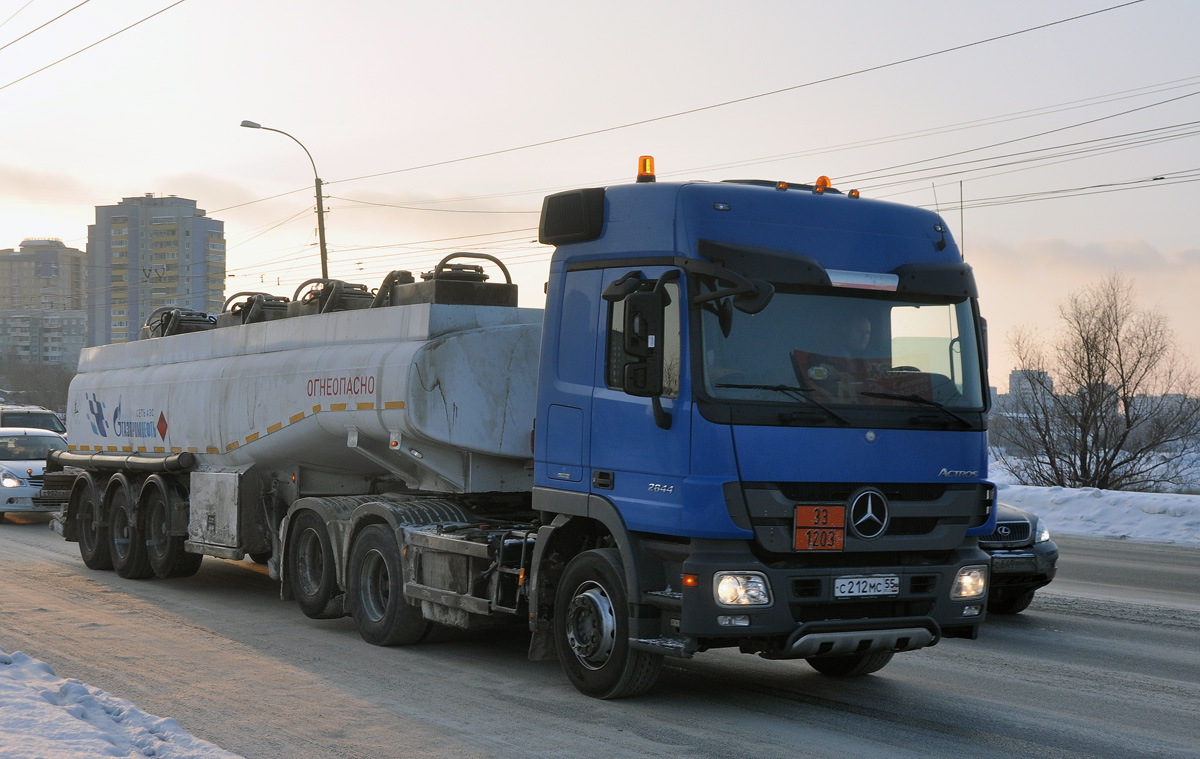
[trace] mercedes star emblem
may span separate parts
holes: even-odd
[[[868,489],[861,492],[854,498],[850,508],[850,525],[853,532],[861,539],[870,540],[880,537],[886,530],[889,519],[887,501],[883,494],[877,490]]]

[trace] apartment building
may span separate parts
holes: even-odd
[[[88,311],[88,346],[134,340],[147,318],[160,308],[176,308],[218,314],[224,302],[225,264],[224,222],[208,217],[195,201],[175,196],[158,197],[150,194],[123,199],[119,204],[96,207],[96,224],[89,225],[87,246],[89,306]]]
[[[85,252],[66,246],[60,239],[25,239],[17,249],[0,249],[0,281],[5,284],[0,290],[0,358],[32,363],[76,365],[80,350],[86,345],[87,259]]]

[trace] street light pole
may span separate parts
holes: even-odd
[[[256,122],[243,120],[240,125],[247,128],[258,129],[280,133],[296,142],[304,151],[308,157],[313,169],[315,182],[316,204],[318,220],[318,229],[321,269],[321,275],[323,279],[328,279],[328,267],[324,220],[324,213],[322,193],[322,181],[319,177],[315,164],[310,152],[299,140],[289,133],[274,128],[264,127]]]

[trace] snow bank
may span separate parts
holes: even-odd
[[[1147,542],[1161,542],[1200,547],[1200,495],[1187,495],[1103,490],[1092,488],[1073,489],[1058,487],[1047,488],[1016,485],[1013,477],[993,459],[990,463],[989,479],[997,484],[999,501],[1028,510],[1045,520],[1052,535],[1124,539]]]
[[[1058,535],[1129,539],[1150,542],[1164,542],[1185,545],[1200,546],[1200,496],[1099,490],[1094,488],[1070,489],[1058,487],[1044,488],[1004,484],[998,484],[1000,501],[1031,511],[1046,521],[1052,536]]]
[[[0,759],[79,759],[83,757],[157,757],[163,759],[241,759],[236,755],[189,735],[172,719],[150,715],[128,702],[75,680],[58,678],[49,666],[18,651],[10,655],[0,648]]]

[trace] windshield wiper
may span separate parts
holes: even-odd
[[[858,393],[863,396],[875,398],[904,401],[935,408],[943,412],[961,423],[967,428],[974,426],[971,421],[941,403],[916,394],[904,394],[868,391]]]
[[[796,400],[805,402],[824,412],[830,417],[845,425],[849,425],[849,420],[807,394],[813,392],[815,388],[798,386],[760,384],[722,383],[717,383],[716,387],[740,389],[749,389],[766,390],[783,393]]]

